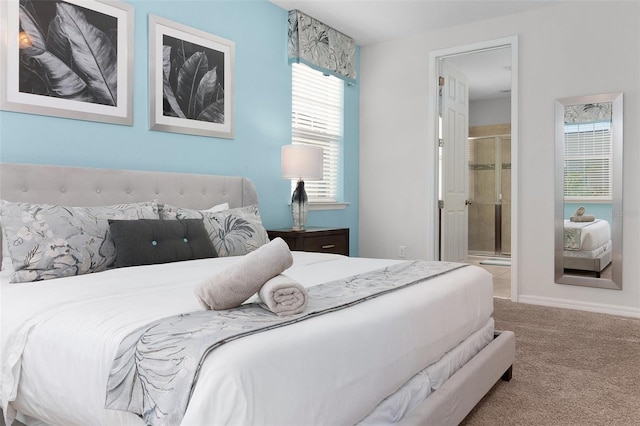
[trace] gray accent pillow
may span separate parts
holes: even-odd
[[[3,235],[6,240],[15,271],[10,282],[28,282],[103,271],[115,262],[115,247],[109,231],[109,219],[131,220],[136,219],[158,219],[157,201],[97,207],[71,207],[47,204],[38,204],[15,202],[0,200],[0,219]]]
[[[201,219],[168,220],[150,219],[142,219],[138,220],[109,220],[111,235],[115,244],[116,254],[115,266],[120,267],[155,264],[197,259],[217,257],[216,252]]]
[[[194,218],[203,219],[205,227],[219,257],[244,255],[269,242],[268,234],[262,223],[257,204],[248,206],[220,211],[203,211],[176,207],[165,204],[162,211],[162,219],[181,219]]]

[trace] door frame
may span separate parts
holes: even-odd
[[[440,60],[448,57],[461,55],[503,47],[511,47],[511,184],[512,195],[511,216],[511,301],[518,302],[518,293],[517,289],[518,281],[519,228],[518,223],[519,189],[518,116],[518,35],[507,37],[431,51],[429,55],[429,62],[428,66],[429,84],[436,96],[430,96],[428,100],[428,119],[431,129],[431,143],[434,148],[434,156],[435,162],[434,166],[436,182],[439,176],[438,153],[438,65]],[[438,200],[438,191],[439,181],[438,184],[433,186],[432,200],[436,210],[433,217],[437,220],[432,223],[433,241],[433,253],[437,255],[440,249],[440,236],[438,226],[439,209]]]

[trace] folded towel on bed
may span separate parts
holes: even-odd
[[[285,275],[280,274],[265,283],[257,293],[261,301],[261,306],[275,313],[280,316],[285,316],[294,315],[302,312],[307,304],[307,300],[308,294],[306,289],[297,281]]]
[[[585,212],[585,207],[581,206],[575,211],[574,216],[582,216]]]
[[[196,296],[205,309],[221,310],[234,308],[240,305],[254,294],[270,279],[280,274],[293,264],[293,259],[287,243],[279,237],[253,251],[241,257],[229,267],[204,281],[195,290]]]
[[[570,221],[575,222],[591,222],[595,221],[595,216],[593,215],[588,214],[584,214],[579,216],[575,216],[575,215],[570,217]]]

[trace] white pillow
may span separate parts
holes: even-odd
[[[168,204],[164,204],[160,210],[160,218],[164,220],[175,220],[178,210],[186,211],[187,210],[191,210],[196,213],[210,213],[214,213],[229,210],[229,203],[221,203],[214,206],[208,209],[200,210],[181,208]],[[197,217],[197,214],[194,216],[189,217]]]
[[[229,204],[227,203],[223,203],[213,206],[212,208],[202,211],[209,212],[217,212],[224,211],[229,209]]]

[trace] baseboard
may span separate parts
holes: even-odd
[[[586,311],[627,317],[640,318],[640,308],[628,307],[607,304],[579,301],[568,299],[564,299],[527,295],[518,295],[517,299],[518,303],[524,303],[554,307]]]

